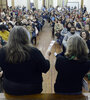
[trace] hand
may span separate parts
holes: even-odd
[[[1,71],[0,74],[0,79],[2,77],[3,73],[3,71]]]
[[[51,51],[48,51],[47,54],[49,57],[51,55]]]
[[[49,59],[50,55],[51,55],[51,51],[47,51],[45,55],[45,58],[48,59]]]

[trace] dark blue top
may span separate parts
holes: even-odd
[[[78,93],[82,91],[82,81],[86,73],[89,71],[90,67],[90,61],[82,61],[84,62],[77,60],[70,60],[67,58],[63,56],[58,56],[57,58],[55,67],[58,73],[54,87],[55,92],[58,93]]]
[[[6,48],[4,48],[0,49],[0,66],[2,69],[4,73],[4,89],[6,93],[16,95],[24,95],[28,94],[41,93],[42,91],[42,81],[43,81],[42,77],[42,73],[46,73],[49,69],[50,68],[50,64],[48,60],[46,60],[42,54],[38,49],[31,47],[27,49],[30,49],[30,58],[27,62],[27,59],[25,62],[13,64],[14,63],[10,63],[6,61]]]

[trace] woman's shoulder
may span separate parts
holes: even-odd
[[[40,50],[35,47],[31,47],[32,52],[33,51],[40,52]]]
[[[34,54],[40,54],[41,53],[40,50],[34,47],[31,47],[31,52]]]
[[[67,61],[69,59],[67,57],[60,55],[58,55],[57,58],[58,60],[63,61]]]

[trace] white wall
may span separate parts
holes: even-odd
[[[27,0],[14,0],[15,2],[15,6],[21,6],[22,8],[23,4],[26,8],[27,6]],[[8,6],[12,6],[11,1],[12,0],[8,0]]]
[[[79,2],[79,9],[81,6],[81,0],[68,0],[68,2]]]
[[[15,6],[22,6],[20,7],[24,6],[27,7],[27,0],[15,0]]]
[[[87,10],[90,14],[90,0],[84,0],[84,4],[87,8]]]

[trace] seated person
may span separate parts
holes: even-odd
[[[7,30],[5,25],[0,25],[0,36],[1,36],[3,40],[7,42],[8,41],[9,33]]]
[[[89,50],[89,60],[90,58],[90,45],[89,32],[87,31],[82,31],[80,35],[86,42],[87,45]]]
[[[66,33],[68,34],[65,36],[63,40],[63,44],[65,48],[67,47],[67,43],[68,39],[72,36],[74,36],[78,35],[79,36],[76,32],[76,29],[73,25],[70,29],[70,33]]]
[[[86,24],[84,28],[86,32],[87,31],[88,31],[90,35],[90,25],[88,24]]]
[[[62,37],[63,36],[67,36],[65,35],[70,33],[70,30],[73,25],[73,23],[69,22],[64,24],[66,25],[65,26],[61,32]]]
[[[90,67],[90,61],[88,61],[88,48],[85,41],[79,36],[74,36],[70,37],[67,43],[67,46],[65,56],[60,56],[60,54],[57,58],[55,66],[56,70],[58,73],[54,87],[55,93],[66,94],[80,94],[82,93],[82,89],[83,79],[86,73],[89,71]]]
[[[14,27],[12,23],[8,23],[8,27],[9,33],[13,27]]]
[[[24,27],[20,26],[15,26],[10,32],[9,40],[8,41],[6,46],[1,49],[0,50],[0,67],[2,68],[3,72],[4,81],[3,82],[3,87],[6,94],[13,95],[27,95],[41,93],[43,89],[42,88],[42,81],[43,83],[42,73],[46,73],[49,69],[50,68],[50,64],[48,60],[47,61],[39,50],[35,48],[30,46],[30,41],[28,35],[29,35],[27,30]]]

